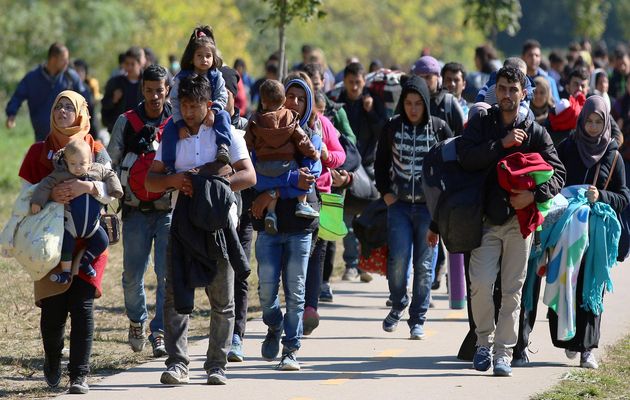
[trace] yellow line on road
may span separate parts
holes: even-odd
[[[345,383],[351,379],[352,379],[358,375],[360,374],[356,373],[344,373],[342,374],[341,374],[336,378],[326,380],[321,383],[323,385],[340,385]]]
[[[387,349],[378,354],[375,358],[375,360],[385,360],[396,356],[400,354],[405,350],[403,349]]]
[[[467,314],[465,310],[456,310],[458,311],[453,311],[449,312],[446,316],[446,319],[455,319],[466,318],[467,316]]]

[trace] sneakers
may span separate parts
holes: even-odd
[[[391,299],[387,299],[385,305],[386,303],[386,307],[390,307],[391,308],[393,304],[393,301]]]
[[[303,335],[307,336],[311,334],[314,329],[319,325],[319,315],[314,307],[308,306],[304,309],[303,320]]]
[[[598,369],[598,364],[594,355],[591,351],[586,351],[581,353],[580,361],[580,365],[582,368],[593,369]]]
[[[494,360],[493,375],[496,376],[503,376],[508,377],[512,375],[512,369],[510,365],[510,361],[508,357],[503,356],[497,358]]]
[[[576,358],[578,354],[578,352],[572,351],[568,349],[565,349],[565,354],[568,359],[572,360]]]
[[[208,371],[207,372],[207,384],[210,385],[226,385],[227,383],[227,378],[224,370],[220,368],[214,368]]]
[[[163,384],[169,384],[173,385],[184,384],[189,382],[189,378],[187,368],[180,364],[173,364],[168,366],[166,371],[163,372],[159,381]]]
[[[77,376],[79,377],[71,378],[70,381],[70,386],[68,392],[70,394],[87,394],[89,391],[89,387],[85,376]]]
[[[164,337],[162,333],[157,333],[151,335],[150,339],[152,347],[153,357],[158,358],[162,357],[167,355],[167,352],[165,348]]]
[[[290,371],[300,371],[300,365],[296,358],[296,353],[297,352],[294,351],[283,354],[281,361],[276,367],[277,370]]]
[[[491,348],[484,346],[478,346],[473,359],[473,366],[475,370],[480,371],[487,371],[492,365],[492,361]]]
[[[344,272],[342,276],[342,280],[346,281],[350,281],[356,279],[359,275],[358,271],[356,268],[352,267],[347,267]]]
[[[298,202],[296,206],[295,212],[295,216],[304,218],[313,219],[319,217],[319,212],[318,212],[312,208],[309,204],[305,202],[303,203]]]
[[[265,232],[270,234],[275,236],[278,232],[277,223],[277,217],[275,213],[275,212],[268,211],[266,214],[264,221],[264,226]]]
[[[230,164],[230,157],[228,145],[222,144],[218,146],[217,151],[216,160],[224,164]]]
[[[422,324],[415,324],[410,330],[410,339],[413,340],[421,340],[425,338],[424,328]]]
[[[282,332],[282,328],[275,329],[269,328],[265,339],[262,344],[261,349],[261,354],[263,358],[267,361],[273,361],[277,356],[280,350],[280,341]]]
[[[50,276],[50,280],[57,283],[62,284],[68,284],[71,280],[71,272],[62,272],[58,274],[51,274]]]
[[[403,316],[403,310],[396,310],[392,309],[387,316],[383,321],[382,326],[383,330],[387,332],[394,332],[396,329],[399,322]]]
[[[242,346],[242,340],[238,334],[233,334],[232,342],[230,351],[228,352],[227,359],[230,362],[240,362],[244,361]]]
[[[373,279],[372,275],[369,273],[365,271],[361,271],[359,274],[360,280],[361,282],[368,283],[372,281]]]
[[[43,369],[45,379],[48,386],[52,388],[56,388],[60,382],[62,373],[61,368],[61,357],[53,358],[46,355],[45,357]]]
[[[323,282],[321,286],[321,290],[320,292],[319,299],[321,302],[325,302],[332,303],[333,301],[333,293],[329,282]]]
[[[145,324],[142,322],[137,323],[130,320],[130,324],[128,334],[128,340],[131,347],[134,352],[139,352],[143,351],[146,341]]]
[[[518,358],[513,358],[511,364],[512,367],[524,367],[528,365],[530,361],[526,351],[524,351],[520,354]]]

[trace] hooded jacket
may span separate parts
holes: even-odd
[[[397,114],[388,121],[382,131],[376,153],[375,172],[376,187],[383,196],[388,193],[393,193],[402,201],[413,203],[421,203],[425,202],[422,186],[422,168],[424,157],[432,146],[445,139],[453,136],[452,132],[445,121],[437,117],[430,115],[430,93],[425,81],[417,76],[411,76],[402,83],[402,90],[399,102],[397,106]],[[404,111],[404,100],[409,93],[416,93],[420,95],[425,105],[423,120],[417,125],[412,124]]]
[[[487,221],[494,225],[503,225],[515,212],[509,201],[509,193],[499,186],[496,168],[497,163],[506,156],[516,152],[527,153],[538,152],[544,160],[554,168],[554,174],[550,180],[537,186],[534,191],[534,202],[542,203],[554,197],[563,188],[566,172],[565,167],[559,159],[555,148],[549,135],[545,129],[534,121],[534,117],[531,112],[524,116],[519,113],[516,121],[509,126],[503,124],[501,112],[496,105],[488,110],[487,115],[475,115],[469,121],[462,137],[458,142],[457,150],[460,163],[465,170],[472,171],[489,171],[485,184],[484,214]],[[520,145],[505,149],[500,141],[514,128],[523,129],[527,134],[526,140]]]
[[[259,113],[249,122],[245,136],[245,140],[249,151],[255,150],[258,161],[287,161],[296,159],[296,151],[299,151],[304,156],[313,159],[319,158],[319,154],[315,149],[309,138],[304,131],[299,125],[300,120],[298,114],[294,111],[283,107],[274,111]]]

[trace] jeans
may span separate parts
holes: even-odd
[[[60,294],[50,297],[41,300],[41,312],[40,325],[45,354],[53,360],[61,358],[64,345],[65,326],[69,312],[71,320],[70,345],[70,353],[68,367],[69,375],[71,379],[81,376],[86,376],[89,372],[89,360],[91,353],[94,327],[93,310],[95,287],[86,282],[77,276],[75,276],[68,290]]]
[[[430,301],[430,293],[432,282],[432,266],[434,254],[437,249],[426,244],[426,235],[430,225],[431,217],[425,204],[417,204],[407,203],[399,200],[388,207],[388,243],[389,247],[387,277],[393,309],[401,311],[409,305],[410,301],[407,291],[409,263],[412,259],[413,271],[412,297],[409,309],[409,318],[408,323],[410,327],[417,324],[424,324]]]
[[[214,122],[213,127],[216,134],[216,143],[217,147],[224,145],[228,147],[232,144],[231,123],[231,118],[228,112],[224,110],[221,110],[216,113]]]
[[[172,213],[168,211],[156,211],[145,213],[133,208],[125,211],[122,221],[123,243],[123,267],[122,282],[124,293],[125,306],[128,318],[135,323],[147,321],[148,316],[144,283],[144,275],[148,267],[152,245],[154,249],[153,261],[157,282],[155,315],[149,324],[151,335],[164,332],[163,312],[165,293],[166,269],[166,254]]]
[[[209,330],[209,339],[204,368],[207,371],[214,368],[226,369],[227,355],[231,347],[234,324],[234,272],[229,263],[221,260],[217,262],[217,272],[210,285],[205,288],[205,292],[209,299],[211,308]],[[189,314],[179,314],[175,308],[175,296],[172,283],[172,268],[170,260],[167,265],[166,296],[164,306],[165,340],[165,345],[168,356],[165,362],[166,367],[177,364],[187,369],[190,360],[187,349]],[[167,249],[167,261],[170,259],[170,245]]]
[[[289,234],[281,233],[270,235],[261,230],[258,234],[256,245],[256,256],[258,263],[259,286],[258,291],[263,313],[263,321],[270,329],[277,330],[284,329],[283,346],[283,354],[300,349],[300,340],[303,330],[302,319],[304,310],[305,282],[312,236],[310,232]],[[286,307],[286,311],[284,317],[280,307],[280,301],[278,296],[281,274],[283,275]]]

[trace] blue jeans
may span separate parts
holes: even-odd
[[[122,282],[124,293],[125,306],[128,318],[134,322],[145,322],[148,318],[144,280],[144,275],[148,267],[152,245],[154,249],[153,263],[157,281],[155,316],[149,325],[151,334],[164,332],[163,309],[165,294],[166,266],[166,255],[171,219],[171,212],[165,211],[158,211],[143,213],[133,208],[124,213],[122,228],[123,238],[123,267]]]
[[[431,217],[425,204],[416,204],[406,203],[399,200],[388,207],[388,242],[389,250],[387,276],[391,298],[393,304],[392,309],[403,310],[409,305],[410,301],[407,291],[409,262],[412,258],[413,272],[413,282],[411,303],[409,309],[409,318],[408,323],[410,327],[416,324],[424,324],[430,301],[430,293],[432,281],[432,267],[434,255],[436,248],[428,246],[426,242],[426,235],[430,225]]]
[[[305,300],[305,281],[311,243],[312,233],[299,233],[270,235],[261,230],[258,234],[256,245],[256,255],[258,266],[259,285],[258,290],[263,313],[263,322],[270,328],[275,330],[284,329],[284,335],[282,339],[283,353],[285,353],[299,349],[303,328],[302,320]],[[279,291],[281,272],[283,276],[286,310],[284,317],[280,308]]]

